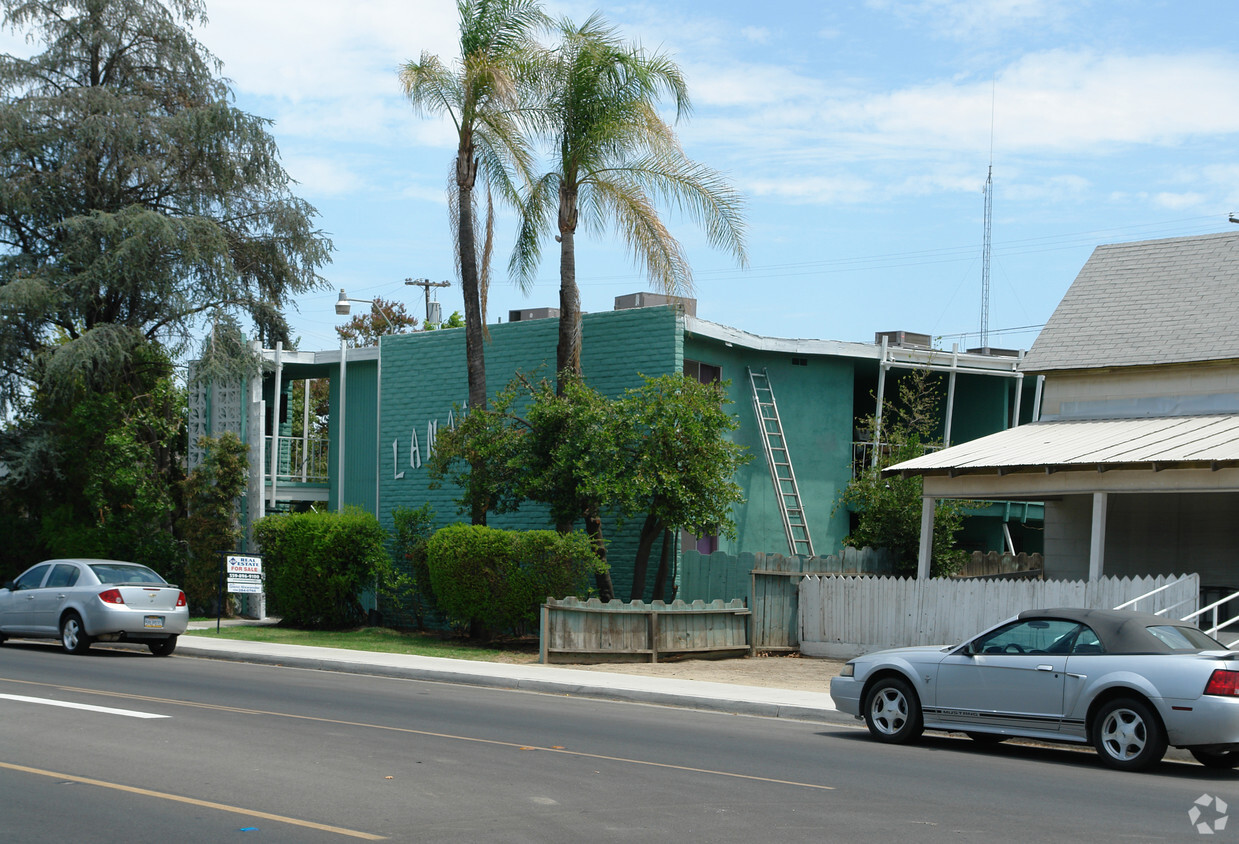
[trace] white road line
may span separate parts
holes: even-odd
[[[31,703],[117,715],[136,718],[152,719],[168,718],[172,716],[83,704],[17,695],[0,694],[0,699]]]

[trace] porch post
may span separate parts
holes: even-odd
[[[917,577],[921,580],[928,579],[930,575],[933,544],[934,523],[936,499],[926,496],[923,500]]]
[[[888,355],[888,338],[883,335],[881,343],[881,357],[877,389],[875,418],[873,436],[873,452],[870,465],[874,467],[878,465],[880,453],[881,431],[886,374],[888,367],[887,359]]]
[[[346,375],[347,342],[342,338],[340,352],[340,364],[338,396],[339,400],[337,434],[338,453],[337,457],[337,511],[343,511],[344,507],[345,451]]]
[[[280,429],[280,420],[279,415],[281,406],[282,380],[282,357],[283,345],[282,341],[277,341],[274,354],[275,370],[274,369],[270,465],[270,502],[273,510],[277,501],[277,493],[280,453],[279,439]]]
[[[1092,513],[1089,566],[1089,581],[1099,580],[1103,573],[1108,492],[1094,492]]]
[[[958,365],[958,343],[952,343],[952,358],[951,369],[949,377],[943,443],[944,447],[950,447],[952,432],[953,413]]]

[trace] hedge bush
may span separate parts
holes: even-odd
[[[365,589],[388,588],[393,578],[391,561],[384,547],[385,534],[374,515],[354,508],[341,512],[321,513],[315,512],[266,516],[255,523],[254,534],[264,559],[266,590],[274,609],[287,624],[310,629],[338,629],[358,625],[366,617],[359,598]]]
[[[511,532],[486,527],[458,524],[438,530],[426,544],[426,563],[433,593],[440,611],[456,625],[474,627],[480,625],[490,632],[524,632],[537,622],[539,604],[547,598],[586,594],[590,576],[606,569],[594,553],[587,535],[577,532],[562,534],[552,531]]]

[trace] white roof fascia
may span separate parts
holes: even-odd
[[[801,338],[793,339],[766,337],[686,315],[684,321],[686,332],[722,342],[765,352],[843,357],[881,361],[882,347],[876,344],[856,342]],[[1000,357],[937,349],[918,349],[887,346],[887,362],[893,366],[915,368],[929,368],[936,371],[954,371],[973,374],[1016,376],[1019,358]],[[955,356],[960,364],[953,367],[950,362]]]

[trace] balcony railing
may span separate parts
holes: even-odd
[[[873,465],[875,453],[880,457],[888,456],[892,447],[890,443],[878,443],[863,441],[853,441],[852,477],[856,478]],[[942,443],[924,445],[924,449],[926,453],[936,452],[946,447]]]
[[[278,469],[276,478],[278,483],[327,483],[329,478],[329,451],[328,440],[314,438],[308,439],[281,436],[276,439],[276,446],[279,450],[279,456],[276,463]],[[267,436],[264,475],[269,481],[270,477],[272,438]]]

